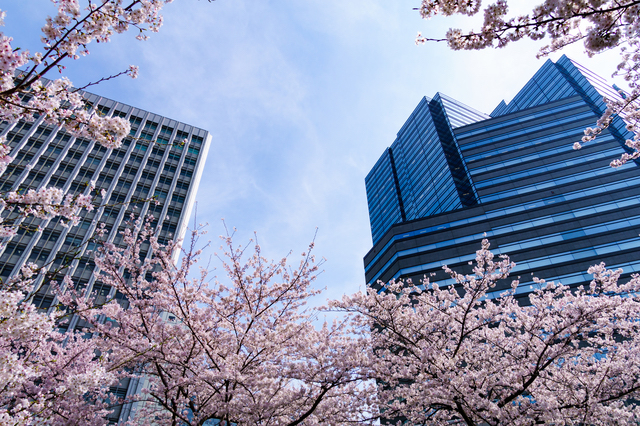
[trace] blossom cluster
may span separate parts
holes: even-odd
[[[633,0],[604,0],[595,2],[588,0],[547,0],[532,9],[531,14],[508,18],[508,0],[498,0],[493,4],[486,6],[483,12],[484,20],[480,31],[464,32],[458,29],[451,29],[446,39],[452,49],[479,49],[487,47],[502,47],[509,43],[526,38],[538,40],[548,35],[553,43],[542,48],[541,53],[545,54],[578,40],[583,40],[588,53],[594,54],[618,45],[626,37],[637,37],[639,4]],[[422,17],[428,19],[436,15],[450,16],[455,14],[474,15],[481,11],[481,0],[474,0],[462,2],[454,0],[422,0],[419,10]],[[432,40],[427,38],[419,38],[418,42]]]
[[[65,60],[78,58],[89,53],[88,46],[94,40],[101,43],[108,42],[113,34],[125,32],[132,28],[138,31],[137,39],[146,39],[148,31],[157,32],[162,24],[161,8],[172,0],[110,0],[91,2],[83,9],[78,0],[52,0],[57,7],[57,15],[48,17],[43,29],[43,51],[34,53],[14,48],[11,38],[0,32],[0,120],[14,122],[20,119],[31,120],[37,115],[43,117],[46,124],[63,125],[76,136],[93,138],[99,143],[109,148],[118,148],[123,138],[129,133],[130,124],[120,117],[105,117],[92,110],[84,100],[81,92],[73,87],[70,81],[64,77],[45,83],[41,80],[50,70],[63,69]],[[137,66],[130,66],[127,70],[117,75],[126,74],[133,78],[138,76]],[[4,18],[6,12],[0,11],[0,18]]]
[[[293,424],[316,424],[321,420],[330,424],[373,423],[370,399],[375,393],[375,384],[366,382],[367,342],[352,335],[345,323],[314,325],[317,312],[304,308],[307,301],[319,292],[311,287],[318,269],[309,253],[304,254],[297,268],[289,268],[287,258],[272,262],[264,258],[258,245],[251,250],[234,246],[231,237],[224,236],[223,268],[228,277],[211,280],[204,269],[196,279],[189,272],[200,252],[193,246],[198,233],[194,233],[191,245],[176,268],[172,260],[177,245],[172,242],[166,247],[161,246],[147,224],[138,235],[131,229],[123,231],[125,249],[106,243],[95,264],[102,270],[98,279],[126,296],[128,307],[124,309],[114,301],[106,304],[98,311],[86,311],[83,318],[92,324],[96,333],[107,338],[101,343],[114,360],[131,360],[126,366],[145,375],[148,385],[138,398],[140,408],[135,421],[144,425],[147,418],[155,418],[159,424],[199,425],[207,419],[219,419],[240,425]],[[148,241],[154,253],[153,257],[140,261],[140,241]],[[111,321],[100,322],[96,313],[101,313]],[[122,280],[123,274],[130,276],[130,280]]]
[[[58,216],[68,220],[72,225],[76,225],[80,219],[78,215],[79,211],[84,208],[89,211],[93,210],[92,198],[90,195],[78,194],[74,195],[70,194],[65,195],[61,189],[54,187],[44,187],[37,190],[31,189],[27,190],[23,195],[16,192],[9,192],[3,195],[0,199],[0,206],[1,206],[11,211],[16,210],[22,215],[30,215],[42,219],[49,219]]]
[[[9,212],[17,212],[20,217],[32,216],[38,218],[47,220],[56,217],[60,217],[67,220],[60,223],[64,226],[76,226],[81,219],[80,212],[83,208],[91,212],[94,208],[91,195],[85,194],[65,194],[61,189],[54,187],[44,187],[36,190],[30,189],[22,194],[13,191],[0,195],[0,207]],[[8,240],[17,234],[17,225],[15,219],[9,220],[0,216],[0,236],[3,240],[0,247],[5,245]],[[6,146],[0,144],[0,151]]]
[[[0,425],[28,425],[47,424],[54,425],[83,424],[106,424],[105,416],[108,412],[105,390],[117,380],[117,375],[108,371],[108,356],[95,357],[95,343],[75,333],[62,334],[56,331],[56,324],[63,314],[59,312],[47,313],[39,312],[26,296],[29,288],[33,282],[35,265],[25,265],[20,276],[4,284],[0,290],[0,382],[4,384],[0,389]]]
[[[6,136],[2,136],[0,139],[0,175],[5,171],[8,164],[12,162],[13,158],[9,155],[11,150],[6,144]]]
[[[582,424],[634,424],[640,420],[640,408],[637,402],[640,395],[640,301],[637,296],[640,289],[640,277],[635,276],[626,284],[619,283],[621,270],[610,271],[602,263],[588,269],[594,278],[589,287],[572,288],[538,279],[538,289],[530,294],[527,307],[516,300],[517,281],[497,299],[486,298],[487,292],[500,280],[505,280],[515,265],[506,257],[494,259],[486,240],[477,254],[475,266],[470,274],[464,275],[444,267],[457,284],[443,289],[425,278],[421,286],[399,281],[386,284],[382,293],[372,290],[346,297],[332,304],[336,309],[357,314],[354,318],[363,336],[370,336],[373,352],[370,375],[385,386],[378,387],[378,403],[386,420],[403,419],[411,424],[452,424],[464,419],[464,424],[512,424],[517,425],[550,424]]]
[[[145,38],[144,33],[148,30],[156,33],[162,24],[161,8],[173,0],[106,0],[99,2],[89,2],[86,8],[86,14],[82,15],[79,0],[52,0],[58,7],[58,12],[56,16],[47,18],[47,23],[42,29],[44,35],[43,40],[49,58],[53,61],[65,56],[77,59],[79,54],[88,54],[87,45],[93,40],[100,42],[108,42],[114,33],[124,33],[134,26],[138,31],[138,38]]]

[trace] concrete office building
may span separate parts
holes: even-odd
[[[509,103],[501,102],[491,114],[484,114],[443,95],[423,99],[366,178],[366,184],[374,248],[364,257],[367,283],[375,288],[392,279],[410,278],[415,282],[427,276],[442,285],[454,283],[441,269],[445,264],[460,272],[467,272],[483,237],[489,238],[494,254],[508,254],[517,264],[512,276],[520,276],[519,298],[533,289],[532,275],[574,286],[587,283],[592,279],[586,272],[590,265],[602,261],[615,268],[622,267],[626,275],[640,271],[640,169],[634,161],[614,170],[608,164],[625,152],[624,141],[631,136],[620,118],[594,142],[577,151],[572,148],[573,143],[580,140],[586,127],[594,125],[606,108],[602,96],[618,96],[616,90],[590,71],[564,56],[555,63],[548,60]],[[488,297],[498,296],[509,283],[500,283]]]
[[[93,274],[95,266],[88,252],[96,247],[89,241],[99,223],[105,223],[109,231],[107,239],[118,244],[120,240],[119,232],[130,225],[130,213],[140,216],[153,215],[158,237],[161,243],[184,236],[212,138],[207,131],[108,99],[86,93],[86,100],[101,114],[124,117],[131,122],[131,136],[126,138],[120,148],[111,150],[87,139],[73,137],[62,128],[44,125],[41,118],[32,122],[4,123],[0,124],[0,135],[6,135],[14,160],[0,177],[1,192],[55,186],[73,194],[89,192],[88,182],[95,181],[97,189],[106,189],[106,195],[95,199],[102,207],[91,212],[83,211],[81,223],[73,227],[63,227],[57,219],[46,221],[30,217],[22,220],[18,235],[9,241],[0,253],[0,277],[4,280],[16,273],[26,261],[49,266],[50,271],[60,270],[57,279],[63,274],[71,275],[76,287],[96,296],[98,301],[114,297],[124,303],[122,296],[113,289],[95,280]],[[43,310],[49,309],[55,299],[45,284],[38,291],[34,299],[36,306]],[[117,395],[122,397],[137,391],[138,382],[126,380],[110,390]],[[126,418],[131,407],[126,406],[116,410],[110,418],[115,423],[119,417]],[[74,318],[66,327],[80,329],[84,325]],[[158,202],[137,203],[133,201],[154,197]],[[150,256],[149,247],[142,245],[143,254]]]

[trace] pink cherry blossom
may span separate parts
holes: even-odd
[[[118,117],[104,117],[87,108],[82,95],[65,77],[49,81],[42,79],[53,70],[64,68],[64,63],[89,54],[88,45],[93,41],[103,43],[108,42],[114,33],[122,33],[132,29],[136,31],[138,39],[147,39],[147,32],[157,32],[162,24],[161,10],[167,0],[108,0],[89,3],[83,7],[78,0],[51,0],[57,7],[57,15],[48,17],[42,29],[43,50],[32,54],[25,50],[17,50],[12,44],[13,39],[0,33],[0,98],[3,102],[0,112],[0,119],[12,122],[22,119],[32,120],[35,114],[43,116],[48,124],[63,125],[76,136],[92,138],[109,148],[118,148],[130,129],[130,122]],[[131,65],[126,71],[100,80],[108,80],[124,73],[136,79],[139,67]],[[5,13],[0,11],[1,18],[5,18]],[[86,87],[96,83],[89,83]]]
[[[37,311],[26,296],[35,278],[34,271],[38,269],[36,264],[23,266],[21,275],[0,286],[0,382],[4,384],[0,389],[0,425],[31,425],[44,424],[57,425],[80,424],[107,424],[103,417],[109,412],[106,402],[106,388],[117,380],[118,375],[108,371],[109,359],[106,354],[96,358],[96,343],[75,333],[62,334],[56,331],[56,324],[64,319],[65,313],[60,311],[48,314]]]
[[[274,262],[266,260],[257,244],[253,249],[235,246],[230,236],[223,237],[223,270],[227,276],[211,279],[204,269],[197,278],[190,278],[189,270],[193,267],[199,252],[194,246],[198,233],[194,233],[191,248],[184,255],[178,268],[171,261],[176,242],[163,248],[147,227],[138,235],[128,230],[124,232],[125,249],[106,244],[96,261],[101,270],[100,280],[125,294],[128,304],[127,310],[112,301],[97,311],[119,325],[98,321],[95,312],[90,311],[84,316],[106,340],[99,340],[112,358],[144,375],[148,384],[138,399],[142,407],[135,418],[142,425],[152,416],[162,424],[200,425],[205,419],[218,419],[241,425],[278,425],[315,424],[320,421],[336,425],[354,422],[371,423],[376,416],[371,402],[376,386],[367,380],[368,342],[351,334],[345,322],[315,324],[316,311],[304,307],[308,299],[320,293],[311,286],[318,271],[311,254],[303,255],[296,269],[289,266],[287,257]],[[140,239],[150,241],[154,258],[139,262]],[[129,282],[122,280],[123,268],[131,277]]]
[[[332,303],[334,308],[354,314],[362,338],[370,337],[374,354],[370,361],[372,375],[380,384],[377,396],[384,417],[388,419],[406,419],[411,424],[547,424],[635,424],[640,418],[640,409],[636,401],[640,393],[640,333],[640,301],[636,296],[640,288],[640,277],[635,276],[626,284],[617,283],[622,270],[608,271],[602,263],[588,270],[595,277],[588,288],[570,289],[560,283],[549,283],[539,280],[539,288],[529,296],[529,306],[522,306],[514,297],[518,282],[512,282],[512,289],[495,300],[484,297],[497,280],[505,280],[514,266],[507,256],[495,260],[485,239],[482,249],[477,252],[473,274],[463,275],[444,267],[456,282],[455,286],[443,288],[425,278],[418,288],[410,282],[390,282],[380,294],[372,289]]]

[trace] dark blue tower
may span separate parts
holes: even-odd
[[[426,273],[442,284],[450,283],[441,267],[446,264],[464,273],[486,234],[495,253],[508,254],[517,263],[516,272],[521,277],[523,295],[530,290],[531,275],[572,285],[583,284],[591,279],[585,272],[591,264],[604,261],[611,267],[623,267],[625,273],[640,272],[640,188],[640,168],[634,162],[614,170],[608,163],[625,152],[624,142],[630,136],[620,118],[593,143],[576,152],[571,145],[580,140],[586,127],[593,126],[605,109],[602,96],[618,96],[617,92],[601,78],[564,56],[555,63],[548,60],[509,103],[502,102],[488,116],[438,93],[431,101],[424,97],[402,128],[392,146],[385,151],[366,179],[367,192],[374,246],[364,259],[367,282],[371,285],[397,278],[421,279]],[[495,295],[504,289],[499,285]]]
[[[391,225],[463,207],[477,204],[477,198],[453,132],[454,128],[490,118],[490,117],[441,94],[437,94],[433,99],[423,98],[399,132],[392,146],[385,152],[365,179],[368,199],[372,232],[374,242],[380,239]]]

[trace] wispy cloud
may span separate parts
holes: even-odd
[[[417,0],[306,0],[256,0],[214,1],[182,0],[166,6],[165,26],[147,42],[137,42],[132,35],[115,36],[112,44],[93,46],[92,54],[70,65],[71,76],[84,81],[137,64],[141,70],[139,80],[122,79],[96,88],[97,93],[209,130],[214,138],[199,193],[199,222],[210,221],[213,235],[222,233],[219,217],[240,229],[242,238],[250,238],[255,230],[270,258],[304,250],[318,226],[317,253],[329,259],[318,285],[327,286],[331,297],[356,290],[364,284],[362,258],[371,245],[363,179],[422,96],[442,92],[480,110],[490,112],[501,99],[509,100],[543,62],[535,59],[536,43],[521,43],[500,51],[450,52],[444,44],[415,45],[413,41],[418,31],[443,35],[448,27],[467,23],[444,19],[423,21],[413,9]],[[37,44],[46,9],[39,18],[30,6],[35,0],[0,4],[8,12],[6,32],[29,46]],[[570,54],[607,77],[611,59],[585,60],[578,45]]]

